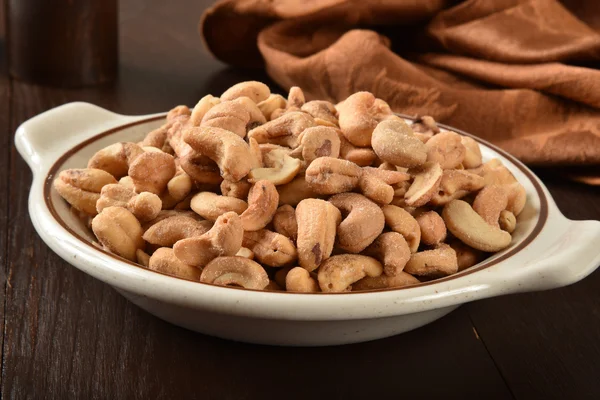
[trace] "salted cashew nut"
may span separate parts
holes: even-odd
[[[403,270],[409,274],[431,278],[437,278],[453,274],[458,271],[458,262],[456,252],[449,245],[442,243],[435,249],[418,252],[413,254]]]
[[[259,144],[266,143],[271,143],[286,146],[292,148],[298,147],[299,141],[299,135],[306,129],[315,126],[314,119],[309,114],[301,112],[288,112],[279,117],[249,131],[248,138],[254,138]]]
[[[157,149],[161,150],[167,153],[172,154],[173,150],[169,144],[168,139],[168,131],[171,126],[171,123],[167,123],[156,129],[148,133],[143,140],[138,146],[145,150],[149,147],[153,147]],[[124,171],[125,173],[128,171]]]
[[[384,214],[386,224],[392,231],[400,233],[406,240],[412,253],[416,252],[420,244],[421,236],[420,226],[414,217],[406,210],[400,207],[392,205],[386,205],[381,208]]]
[[[502,210],[500,213],[498,223],[499,221],[499,226],[501,229],[510,233],[513,233],[516,228],[516,218],[514,214],[510,211],[506,210]]]
[[[292,86],[294,87],[291,87],[288,94],[287,105],[288,108],[294,107],[298,108],[302,107],[305,103],[305,97],[303,92],[301,88],[296,86]]]
[[[352,291],[360,291],[380,289],[391,288],[395,288],[413,285],[420,283],[418,279],[411,275],[405,272],[400,272],[394,276],[389,276],[385,274],[375,277],[366,277],[358,281],[352,285]]]
[[[460,240],[455,239],[448,242],[448,245],[454,249],[456,253],[458,265],[458,272],[459,272],[477,264],[485,258],[484,252],[472,248],[461,242]]]
[[[286,204],[281,206],[277,209],[273,218],[273,224],[275,231],[289,238],[294,241],[296,241],[298,234],[298,227],[296,217],[295,210],[290,204]]]
[[[406,173],[394,170],[393,171],[370,167],[363,167],[363,171],[359,181],[358,186],[362,194],[368,198],[380,204],[390,204],[396,194],[395,188],[391,185],[399,184],[397,183],[410,179],[410,175]]]
[[[199,126],[187,128],[183,133],[183,140],[190,145],[193,149],[215,161],[219,167],[223,178],[233,181],[238,181],[247,175],[252,167],[252,155],[250,151],[249,146],[241,137],[229,131],[219,128]]]
[[[200,269],[186,264],[179,260],[174,254],[173,249],[166,247],[161,247],[155,251],[149,259],[148,266],[149,269],[178,277],[195,281],[200,281],[201,273]]]
[[[338,136],[340,139],[340,158],[341,158],[354,163],[362,167],[368,166],[372,165],[377,158],[377,156],[371,147],[357,147],[352,144],[348,141],[340,130],[337,130]]]
[[[218,217],[227,212],[233,211],[240,216],[248,207],[248,204],[243,200],[227,196],[221,196],[212,192],[200,192],[192,197],[190,205],[192,210],[202,217],[210,221],[216,221]]]
[[[415,121],[411,124],[411,128],[416,135],[424,142],[430,139],[434,134],[440,133],[440,129],[437,124],[433,117],[425,115],[426,116],[416,116]]]
[[[394,165],[409,168],[421,165],[427,160],[427,148],[414,134],[410,126],[404,120],[400,119],[398,120],[385,120],[379,123],[375,128],[373,132],[371,141],[373,149],[379,158]]]
[[[173,122],[177,120],[183,119],[187,119],[191,115],[191,111],[188,106],[182,105],[178,105],[170,110],[166,116],[166,120],[169,122]]]
[[[167,184],[167,191],[162,196],[163,208],[167,209],[175,206],[184,199],[191,193],[193,184],[192,178],[182,170],[179,170],[176,174]]]
[[[224,101],[209,109],[202,119],[200,126],[207,127],[212,127],[227,130],[234,133],[243,139],[247,132],[246,127],[250,121],[250,115],[245,106],[239,102],[233,101]]]
[[[257,231],[262,229],[270,223],[277,209],[279,200],[279,196],[274,184],[267,180],[258,180],[252,187],[249,192],[248,199],[248,207],[240,216],[245,231]]]
[[[456,168],[463,162],[466,153],[466,149],[461,140],[461,135],[454,132],[445,131],[437,134],[427,141],[425,145],[427,149],[427,161],[439,163],[443,169],[451,169]]]
[[[294,267],[286,274],[285,283],[285,287],[287,291],[292,292],[303,292],[308,293],[315,292],[319,292],[320,288],[317,280],[312,276],[310,272],[303,268],[299,267]]]
[[[217,97],[211,95],[207,95],[202,97],[194,107],[192,111],[189,119],[189,123],[193,126],[199,126],[207,112],[215,106],[220,104],[221,100]]]
[[[442,216],[448,230],[457,238],[469,246],[478,250],[489,252],[497,252],[509,246],[511,242],[511,235],[497,227],[490,225],[467,203],[461,200],[453,200],[443,208]]]
[[[271,93],[267,85],[261,82],[255,81],[245,81],[234,85],[225,91],[220,97],[221,101],[233,100],[242,97],[247,97],[256,103],[262,102],[268,98]]]
[[[418,214],[414,217],[419,225],[421,233],[421,242],[427,245],[437,245],[445,240],[447,235],[447,230],[444,222],[441,216],[436,211],[429,211]]]
[[[395,276],[401,273],[411,256],[411,252],[406,241],[402,235],[396,232],[386,232],[379,235],[371,245],[365,249],[364,254],[373,257],[382,263],[384,267],[384,271],[387,276]]]
[[[287,103],[286,99],[282,96],[278,94],[270,94],[268,98],[256,104],[267,121],[272,120],[271,116],[275,110],[280,109],[284,109],[287,107]]]
[[[198,267],[203,267],[213,259],[220,256],[233,256],[242,248],[243,230],[241,220],[235,212],[227,212],[218,217],[212,228],[203,235],[182,239],[176,242],[173,247],[174,253],[177,258],[186,264]]]
[[[513,183],[505,186],[508,192],[508,199],[507,210],[517,216],[521,213],[525,206],[526,202],[527,194],[525,189],[518,181]]]
[[[240,199],[247,199],[249,191],[252,186],[252,184],[246,180],[242,180],[235,182],[223,180],[220,186],[221,193],[225,196],[232,197]]]
[[[225,286],[239,286],[247,289],[264,290],[270,283],[267,273],[262,266],[254,261],[247,258],[234,256],[221,256],[214,259],[203,268],[200,280],[201,282]]]
[[[374,95],[368,92],[357,92],[350,96],[340,104],[336,106],[339,116],[339,125],[346,139],[355,146],[361,146],[363,147],[371,145],[371,136],[377,124],[392,113],[387,103],[380,99],[376,99]]]
[[[241,247],[239,251],[235,254],[235,256],[247,258],[253,260],[255,257],[254,252],[251,250],[245,247]]]
[[[476,212],[489,224],[498,228],[499,224],[500,213],[506,209],[508,204],[508,194],[506,190],[503,186],[491,185],[484,188],[478,193],[473,202],[472,208]]]
[[[112,184],[116,184],[117,182],[113,175],[103,170],[90,168],[84,169],[70,169],[62,171],[53,183],[54,187],[57,191],[71,206],[80,211],[90,215],[97,215],[96,203],[100,197],[102,188],[107,185]]]
[[[262,229],[257,231],[248,231],[244,232],[242,246],[246,247],[254,253],[255,259],[264,264],[273,267],[280,267],[292,264],[297,260],[298,254],[293,242],[288,238],[278,233],[266,229]]]
[[[302,166],[302,162],[299,160],[288,155],[288,153],[284,150],[273,150],[264,155],[264,163],[267,167],[252,168],[248,175],[248,181],[252,183],[263,180],[269,181],[275,185],[281,185],[286,184],[293,180]]]
[[[199,221],[187,215],[174,215],[159,221],[147,228],[143,235],[143,239],[147,242],[151,244],[163,247],[171,247],[180,240],[188,238],[201,236],[209,231],[212,227],[212,222],[208,221]]]
[[[143,152],[130,163],[128,175],[132,178],[136,192],[150,192],[159,195],[166,189],[168,182],[176,175],[176,166],[173,156],[163,152]]]
[[[298,229],[297,245],[299,265],[308,271],[312,271],[318,268],[320,264],[330,256],[335,242],[337,226],[341,221],[341,213],[335,206],[328,202],[320,199],[309,198],[299,202],[296,208],[296,218]]]
[[[117,180],[124,176],[128,175],[129,166],[138,156],[144,153],[143,149],[135,143],[125,142],[120,142],[108,146],[100,150],[93,155],[88,162],[87,168],[99,169],[103,170],[113,175]]]
[[[320,287],[323,292],[343,292],[352,290],[352,284],[367,276],[372,277],[376,277],[381,275],[383,271],[382,265],[375,259],[367,256],[354,254],[343,254],[330,257],[323,262],[320,267],[318,273],[318,282]]]
[[[464,197],[470,193],[480,190],[484,185],[484,179],[476,174],[466,170],[444,170],[443,173],[438,190],[431,199],[430,204],[437,206],[446,204],[452,200]]]
[[[288,204],[295,207],[302,200],[310,198],[318,198],[322,196],[315,192],[310,186],[303,175],[297,177],[288,183],[277,187],[279,195],[279,205]]]
[[[309,114],[314,118],[316,123],[319,125],[337,127],[338,123],[337,111],[334,105],[327,101],[317,100],[307,102],[301,107],[301,111],[305,112]]]
[[[321,157],[329,157],[338,158],[340,150],[340,139],[336,130],[329,127],[318,126],[308,128],[300,134],[300,143],[298,148],[291,154],[299,154],[304,161],[307,166],[315,159]]]
[[[461,136],[461,142],[466,150],[464,158],[462,164],[465,169],[478,168],[482,163],[482,157],[481,150],[478,143],[472,138],[467,136]]]
[[[145,267],[149,266],[150,255],[149,255],[141,249],[137,249],[136,252],[136,262],[141,265]]]
[[[382,209],[376,204],[364,196],[357,193],[342,193],[331,197],[328,201],[341,211],[346,216],[337,227],[337,238],[336,243],[338,247],[351,253],[358,253],[362,251],[374,241],[381,233],[385,225],[385,218]]]
[[[92,220],[92,229],[95,235],[101,244],[110,251],[120,256],[132,261],[136,261],[136,250],[144,248],[144,242],[142,238],[142,228],[136,217],[130,212],[124,208],[120,207],[107,207]]]
[[[414,179],[411,185],[404,195],[406,205],[414,207],[418,207],[423,205],[430,201],[432,197],[436,194],[440,185],[443,173],[441,166],[435,162],[427,162],[414,171]]]
[[[317,193],[326,195],[347,192],[353,190],[358,183],[362,172],[361,168],[357,165],[351,162],[337,158],[327,157],[319,157],[312,162],[305,171],[305,179],[312,190]]]

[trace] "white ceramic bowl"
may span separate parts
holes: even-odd
[[[45,112],[24,123],[18,128],[15,139],[17,148],[34,173],[29,200],[30,216],[37,232],[52,250],[70,264],[112,286],[129,300],[156,316],[177,325],[206,334],[240,341],[265,344],[306,346],[347,344],[391,336],[417,328],[440,318],[466,302],[512,293],[556,288],[579,281],[592,272],[600,262],[600,221],[570,221],[560,213],[546,188],[530,170],[511,156],[497,148],[476,138],[481,144],[484,160],[499,157],[526,189],[528,197],[526,207],[520,216],[511,246],[479,264],[450,277],[405,288],[342,294],[302,294],[267,292],[222,287],[193,282],[151,271],[106,252],[91,244],[93,236],[73,214],[52,186],[53,177],[63,169],[85,167],[89,158],[99,149],[117,141],[139,141],[150,130],[162,124],[165,114],[125,117],[86,103],[70,103]]]

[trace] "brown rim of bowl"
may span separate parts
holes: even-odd
[[[410,289],[444,282],[460,278],[488,268],[501,262],[518,253],[530,244],[540,233],[548,218],[548,202],[543,190],[534,174],[526,168],[513,156],[492,144],[471,134],[443,124],[437,124],[442,128],[469,137],[490,148],[509,160],[526,175],[533,185],[540,199],[540,207],[538,220],[531,233],[512,249],[493,260],[486,260],[460,272],[449,276],[402,287],[374,289],[356,292],[330,293],[317,292],[313,293],[305,293],[278,291],[267,291],[274,293],[313,295],[326,295],[359,294]],[[157,271],[152,270],[102,249],[78,234],[67,225],[59,216],[50,199],[50,193],[53,187],[53,179],[65,161],[82,148],[106,136],[128,128],[165,118],[166,114],[157,116],[119,126],[98,134],[78,144],[63,154],[51,167],[44,182],[44,198],[46,206],[56,221],[68,232],[76,238],[92,248],[93,250],[101,252],[121,262],[152,272],[173,278],[227,289],[240,290],[265,293],[265,290],[248,289],[240,287],[228,287],[196,281]],[[400,117],[414,121],[416,118],[408,115],[397,113]]]

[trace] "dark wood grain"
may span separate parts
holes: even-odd
[[[600,335],[600,270],[597,270],[584,280],[568,287],[543,292],[514,295],[476,302],[466,307],[485,344],[517,398],[563,399],[567,398],[590,399],[598,398],[600,394],[600,343],[598,339]],[[590,219],[600,220],[600,189],[558,179],[552,171],[537,170],[538,174],[549,188],[561,211],[569,218],[577,220]]]
[[[121,1],[121,64],[116,84],[77,90],[49,88],[12,81],[12,92],[4,70],[0,78],[0,94],[11,107],[0,108],[0,149],[6,156],[0,156],[0,259],[10,278],[0,296],[4,317],[1,398],[102,399],[197,398],[207,399],[306,398],[352,399],[357,398],[484,398],[488,399],[575,398],[600,398],[598,382],[600,315],[598,306],[600,278],[598,273],[570,287],[552,291],[490,299],[466,305],[433,324],[400,336],[362,344],[328,348],[302,349],[247,345],[204,336],[170,325],[133,306],[108,286],[76,270],[50,251],[36,234],[27,215],[27,198],[32,174],[11,144],[12,133],[21,122],[50,108],[71,101],[87,101],[124,114],[141,114],[163,111],[177,104],[192,105],[206,93],[218,94],[239,80],[256,79],[268,82],[275,91],[279,90],[262,71],[231,70],[205,53],[195,30],[199,16],[210,1]],[[548,184],[563,213],[574,219],[600,218],[600,196],[597,189],[558,180],[553,172],[542,172],[542,179]]]

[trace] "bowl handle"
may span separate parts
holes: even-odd
[[[594,271],[600,264],[600,221],[589,220],[583,221],[574,221],[568,219],[558,212],[551,226],[548,227],[548,236],[544,241],[544,246],[535,250],[536,255],[518,267],[513,278],[521,284],[517,291],[530,291],[551,289],[566,286],[579,281]]]
[[[148,117],[146,116],[123,116],[86,102],[71,102],[49,110],[26,121],[19,126],[15,135],[15,144],[20,154],[26,161],[34,173],[49,167],[48,163],[55,159],[66,150],[98,133],[115,127],[119,125]]]

